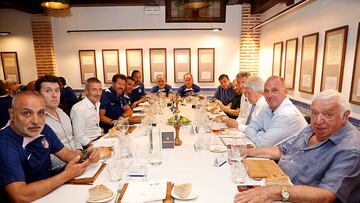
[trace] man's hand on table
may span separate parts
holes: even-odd
[[[280,197],[280,190],[281,192],[280,186],[265,186],[263,187],[258,187],[248,190],[240,192],[234,196],[234,202],[237,203],[270,203],[274,200],[279,199],[275,197]]]
[[[91,148],[87,149],[91,151],[91,153],[87,159],[84,162],[80,163],[79,164],[80,159],[80,155],[78,155],[69,162],[65,168],[64,172],[67,176],[69,181],[70,180],[73,179],[79,176],[84,173],[86,169],[89,165],[93,163],[97,163],[99,161],[100,157],[97,151],[93,147],[89,147]]]
[[[229,128],[238,128],[238,122],[234,119],[229,118],[223,121]]]

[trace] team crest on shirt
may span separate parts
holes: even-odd
[[[42,144],[45,149],[48,149],[49,148],[49,144],[46,138],[43,138],[41,141]]]

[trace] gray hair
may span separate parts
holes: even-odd
[[[246,71],[240,71],[236,76],[236,78],[242,78],[247,77],[248,79],[251,75],[251,73]]]
[[[324,101],[335,100],[339,107],[339,110],[340,116],[343,115],[346,110],[348,110],[348,103],[347,101],[342,94],[335,90],[329,89],[328,89],[319,93],[314,97],[313,101],[317,100]]]
[[[254,92],[260,93],[263,94],[264,90],[264,81],[260,78],[262,77],[256,76],[251,76],[245,83],[244,85],[245,87],[250,89]]]

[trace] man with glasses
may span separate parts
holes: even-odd
[[[311,124],[304,128],[297,136],[278,146],[266,147],[261,147],[248,150],[247,155],[253,157],[261,157],[279,160],[278,165],[290,178],[294,186],[270,186],[260,187],[236,194],[234,202],[238,203],[255,202],[270,202],[278,200],[293,202],[341,202],[356,203],[360,202],[360,133],[353,125],[348,122],[348,118],[350,113],[347,106],[347,102],[343,96],[338,92],[334,90],[326,90],[316,95],[311,106]]]
[[[281,77],[277,76],[272,76],[265,81],[264,89],[264,93],[265,99],[268,104],[268,107],[264,108],[259,114],[255,120],[249,123],[245,130],[245,134],[257,147],[262,146],[273,146],[278,145],[295,136],[300,130],[304,128],[307,124],[303,116],[299,110],[294,106],[287,96],[287,90],[284,81]]]

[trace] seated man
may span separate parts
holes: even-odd
[[[252,106],[249,114],[247,119],[242,122],[238,122],[238,120],[232,119],[225,119],[224,121],[228,127],[233,128],[237,128],[243,132],[248,124],[252,121],[256,119],[261,110],[267,106],[266,100],[265,99],[263,95],[264,85],[264,83],[262,79],[258,76],[252,76],[246,81],[244,85],[245,89],[245,95],[248,99]]]
[[[294,186],[270,186],[260,187],[239,193],[235,197],[235,202],[271,202],[275,200],[283,200],[291,202],[343,202],[356,203],[360,201],[360,133],[353,125],[348,122],[348,117],[350,113],[347,107],[347,102],[343,96],[334,90],[326,90],[315,96],[311,106],[311,124],[304,128],[297,136],[278,146],[254,148],[255,149],[248,149],[248,156],[257,157],[264,157],[276,160],[279,160],[278,165],[290,178]]]
[[[225,74],[221,74],[218,79],[220,83],[220,86],[218,86],[214,94],[213,99],[221,101],[223,105],[228,105],[235,97],[236,96],[234,91],[233,86],[229,79],[229,77]]]
[[[244,84],[250,76],[250,74],[251,73],[242,71],[243,72],[238,73],[235,80],[233,82],[233,86],[234,92],[236,96],[235,97],[228,105],[224,105],[220,100],[216,100],[217,103],[221,110],[230,118],[235,119],[239,117],[241,102],[245,99],[241,97],[243,96],[245,91]]]
[[[99,161],[99,156],[96,150],[91,149],[90,157],[82,163],[78,163],[80,156],[67,148],[62,144],[50,127],[45,124],[45,103],[43,97],[35,92],[29,91],[25,91],[14,96],[11,108],[9,109],[10,117],[10,125],[0,131],[0,196],[1,202],[31,202],[49,193],[66,182],[82,174],[86,169],[89,164]],[[53,154],[62,160],[68,163],[64,171],[52,177],[49,176],[50,158],[50,154]]]
[[[11,79],[8,79],[5,81],[5,85],[8,91],[9,95],[13,96],[17,93],[21,92],[21,87],[20,89],[21,85],[19,83]]]
[[[142,81],[142,74],[140,71],[136,70],[134,70],[131,75],[132,79],[133,77],[137,86],[133,89],[133,90],[130,95],[131,101],[131,108],[135,108],[137,105],[146,101],[146,95],[144,85]]]
[[[127,76],[126,79],[125,87],[124,92],[124,96],[128,105],[131,107],[132,101],[130,97],[130,95],[133,90],[136,86],[136,84],[135,79],[129,76]]]
[[[70,113],[72,106],[78,102],[78,99],[76,95],[74,90],[69,86],[66,86],[66,81],[64,77],[58,77],[61,85],[61,90],[60,103],[59,107],[68,115],[70,115]]]
[[[125,88],[126,76],[121,74],[115,74],[112,79],[112,86],[107,89],[103,91],[100,102],[101,103],[99,112],[100,118],[100,125],[103,129],[106,134],[110,128],[116,125],[118,120],[121,117],[128,117],[132,115],[132,110],[127,103],[123,93]]]
[[[100,100],[102,93],[102,86],[101,81],[94,77],[93,77],[86,80],[85,87],[85,98],[79,102],[74,105],[71,110],[70,116],[72,121],[75,140],[83,146],[87,147],[91,145],[94,139],[96,139],[103,134],[101,134],[101,130],[99,126],[100,121],[99,112],[100,104]]]
[[[4,127],[6,125],[10,118],[8,109],[11,107],[12,97],[9,95],[4,82],[1,79],[0,81],[0,116],[1,114],[0,121],[0,129]]]
[[[35,83],[35,90],[40,93],[43,97],[46,105],[45,112],[45,124],[49,125],[63,145],[76,154],[80,155],[82,152],[82,148],[81,144],[75,141],[73,134],[71,121],[67,114],[62,110],[58,107],[60,100],[60,82],[56,76],[52,75],[46,75],[37,79]],[[51,159],[51,169],[54,174],[60,171],[65,167],[66,163],[54,155],[50,155]]]
[[[272,76],[265,81],[264,90],[264,95],[269,107],[266,107],[260,112],[255,120],[249,123],[245,130],[245,134],[257,147],[262,146],[271,146],[278,145],[296,135],[300,130],[304,128],[307,124],[303,116],[299,110],[294,106],[287,96],[287,90],[284,81],[281,77],[277,76]]]
[[[193,83],[193,77],[191,73],[187,73],[183,75],[184,79],[184,85],[180,86],[178,90],[178,92],[179,96],[183,97],[192,95],[201,91],[200,87],[198,85],[194,84]]]
[[[171,85],[166,84],[166,80],[164,76],[160,74],[156,76],[156,81],[157,85],[153,86],[151,89],[151,93],[158,93],[163,92],[167,98],[171,100],[173,97],[172,89]]]

